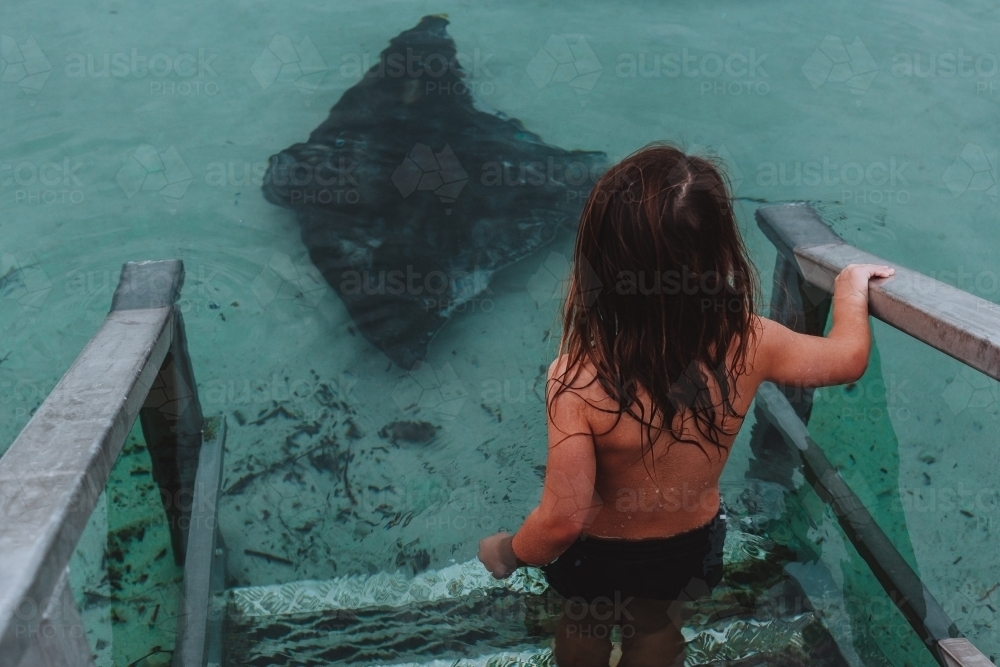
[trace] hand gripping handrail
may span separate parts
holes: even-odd
[[[871,263],[889,265],[897,270],[892,277],[872,280],[868,306],[873,316],[995,379],[1000,380],[1000,306],[950,285],[849,245],[827,227],[809,205],[801,203],[762,207],[755,212],[760,228],[787,260],[795,264],[807,283],[825,292],[832,292],[834,279],[850,263]]]

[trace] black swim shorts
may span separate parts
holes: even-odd
[[[633,597],[658,600],[676,600],[685,592],[687,596],[696,597],[707,594],[721,581],[723,572],[723,548],[726,531],[726,513],[722,506],[711,522],[699,528],[665,538],[633,540],[582,536],[554,561],[542,568],[551,587],[566,599],[581,598],[590,603],[601,597],[612,601]]]

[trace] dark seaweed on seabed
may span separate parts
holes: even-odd
[[[378,432],[379,436],[395,444],[400,440],[412,443],[427,443],[435,437],[440,427],[426,421],[401,420],[388,423]]]
[[[319,444],[291,457],[277,461],[257,470],[252,470],[239,478],[223,492],[223,495],[238,495],[257,479],[287,468],[293,468],[301,459],[306,458],[318,469],[324,469],[343,477],[350,455],[349,451],[341,450],[335,437],[330,436],[323,439]],[[295,429],[293,434],[286,439],[286,443],[300,433],[308,433],[309,429]],[[348,489],[348,495],[352,495]]]

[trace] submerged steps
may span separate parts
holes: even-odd
[[[350,576],[324,581],[299,581],[281,585],[235,588],[227,592],[226,664],[246,666],[331,665],[417,667],[540,667],[553,665],[550,646],[563,600],[549,589],[539,569],[526,568],[504,581],[496,580],[475,560],[407,577],[400,573]],[[709,664],[750,666],[768,664],[838,667],[847,665],[819,614],[806,604],[800,587],[783,569],[791,554],[768,539],[730,527],[726,542],[726,578],[711,596],[679,605],[677,611],[688,646],[688,665]],[[800,600],[800,604],[786,604],[787,600]]]
[[[232,664],[255,665],[329,664],[337,662],[365,665],[426,661],[435,657],[468,658],[503,649],[542,648],[548,639],[539,629],[534,647],[523,620],[545,616],[537,603],[548,588],[538,570],[522,570],[506,581],[497,581],[475,560],[406,577],[402,573],[344,577],[326,581],[300,581],[283,585],[241,588],[230,591],[226,643]]]

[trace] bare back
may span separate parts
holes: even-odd
[[[650,451],[645,427],[628,414],[617,415],[617,406],[596,381],[592,369],[582,368],[573,381],[573,391],[586,402],[585,417],[592,433],[596,459],[595,504],[601,506],[583,532],[592,536],[637,539],[663,537],[694,529],[709,522],[717,514],[720,499],[718,483],[743,417],[723,417],[721,408],[717,410],[721,449],[699,432],[689,413],[684,421],[682,433],[685,439],[698,441],[701,446],[676,440],[668,431],[652,432],[657,439]],[[754,350],[749,350],[745,373],[736,377],[736,392],[731,391],[729,398],[736,413],[745,416],[761,380],[751,364]],[[711,374],[707,374],[713,404],[722,405],[721,393]],[[649,398],[639,394],[646,415],[650,413]]]
[[[594,369],[585,367],[567,374],[568,357],[562,355],[551,364],[547,389],[548,455],[541,500],[514,536],[502,532],[484,541],[508,546],[508,561],[543,565],[552,562],[583,534],[631,539],[667,537],[708,524],[719,508],[718,482],[737,432],[762,380],[800,387],[830,386],[857,381],[866,370],[872,340],[868,319],[868,291],[870,279],[892,279],[892,267],[852,263],[835,280],[832,315],[833,324],[825,337],[800,334],[774,321],[751,314],[752,331],[743,368],[738,368],[729,401],[738,418],[715,411],[716,425],[722,433],[721,449],[701,435],[690,416],[682,422],[682,437],[700,442],[702,447],[677,440],[662,432],[644,459],[640,448],[642,425],[626,414],[616,422],[618,407],[594,379]],[[716,407],[721,403],[721,393],[709,374],[709,391]],[[559,391],[559,379],[569,377],[570,391]],[[648,398],[640,398],[649,413]]]

